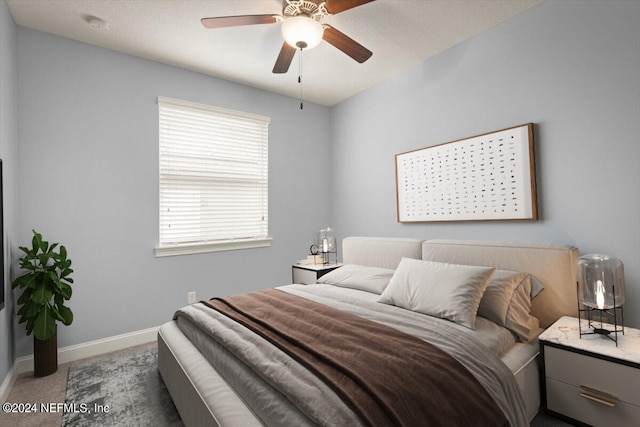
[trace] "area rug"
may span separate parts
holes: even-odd
[[[64,407],[59,410],[63,412],[62,427],[89,427],[102,426],[106,427],[125,426],[179,427],[183,424],[157,369],[157,348],[155,344],[122,351],[76,364],[70,367]],[[567,427],[571,425],[540,412],[531,423],[531,427]]]
[[[63,412],[62,426],[74,427],[95,426],[160,426],[173,427],[184,426],[157,369],[157,346],[153,344],[115,353],[86,361],[70,367],[65,402]]]

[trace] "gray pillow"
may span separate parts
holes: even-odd
[[[490,320],[499,325],[508,329],[518,336],[521,341],[528,342],[532,334],[539,329],[539,320],[530,314],[532,300],[543,288],[541,284],[527,273],[504,270],[496,270],[489,283],[480,302],[477,314]]]

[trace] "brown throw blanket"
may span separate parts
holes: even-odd
[[[433,345],[390,327],[275,289],[271,289],[223,298],[216,298],[204,303],[259,334],[322,378],[367,423],[372,426],[509,426],[505,416],[479,382],[455,359]]]

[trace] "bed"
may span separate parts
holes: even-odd
[[[370,421],[380,409],[370,403],[350,400],[351,395],[367,394],[333,387],[343,379],[327,381],[326,368],[293,359],[291,351],[272,343],[264,344],[266,333],[247,332],[243,314],[231,314],[223,311],[242,303],[272,305],[286,316],[290,307],[304,304],[329,310],[326,318],[345,311],[348,322],[365,321],[337,334],[358,334],[380,327],[386,339],[408,339],[400,345],[379,345],[385,352],[394,353],[386,347],[400,347],[407,351],[428,341],[429,351],[448,353],[442,363],[462,364],[464,372],[452,373],[462,388],[472,390],[476,381],[484,388],[482,393],[467,393],[479,401],[467,403],[460,390],[447,386],[404,387],[402,401],[411,413],[411,399],[420,402],[422,391],[441,408],[414,416],[417,425],[433,412],[443,412],[474,404],[478,412],[494,404],[510,425],[527,425],[540,406],[537,335],[563,315],[573,315],[577,307],[574,268],[579,250],[567,245],[531,243],[362,237],[347,237],[342,242],[343,266],[310,285],[294,284],[257,293],[255,302],[253,295],[224,298],[219,301],[193,304],[178,311],[174,319],[161,327],[158,334],[158,365],[160,373],[186,426],[349,425],[405,424],[396,418],[382,422]],[[452,310],[448,305],[453,286],[429,289],[428,298],[415,296],[434,283],[424,283],[423,277],[457,280],[464,276],[460,303]],[[395,362],[383,380],[371,374],[372,364],[356,363],[348,369],[365,369],[363,383],[390,382],[405,369],[413,371],[426,363],[404,369]],[[333,336],[325,336],[318,341],[325,341],[329,352],[342,347],[333,341]],[[511,300],[506,302],[502,284],[513,282]],[[456,395],[435,394],[453,388]],[[473,376],[468,387],[460,377]],[[411,376],[396,381],[410,384]],[[497,419],[495,413],[487,413],[488,419]],[[374,403],[383,392],[375,392]],[[236,342],[236,335],[241,335],[242,344]],[[306,326],[295,333],[306,333]]]

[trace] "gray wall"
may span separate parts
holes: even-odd
[[[332,109],[334,178],[332,197],[332,222],[342,235],[413,236],[423,238],[491,239],[565,243],[576,245],[584,253],[603,252],[620,258],[625,265],[627,301],[624,307],[626,324],[640,328],[640,2],[622,1],[548,1],[455,47],[351,99]],[[521,124],[535,122],[538,198],[541,220],[534,222],[400,224],[396,222],[396,205],[394,155],[399,153]]]
[[[15,352],[12,327],[14,320],[14,311],[10,280],[10,257],[9,250],[13,239],[16,221],[17,171],[17,148],[18,144],[17,123],[17,28],[5,2],[0,0],[0,157],[3,161],[4,236],[0,240],[4,247],[5,269],[4,273],[5,289],[5,307],[0,313],[0,384],[3,382],[13,364]]]
[[[291,282],[291,265],[306,253],[316,231],[324,226],[330,213],[324,202],[330,196],[326,183],[307,179],[316,164],[329,161],[329,108],[307,103],[301,112],[296,100],[20,27],[18,31],[18,67],[19,71],[18,104],[20,216],[16,240],[30,243],[32,227],[48,239],[66,244],[74,269],[75,286],[70,304],[76,318],[71,326],[58,328],[60,347],[152,327],[170,320],[174,311],[187,303],[187,292],[194,290],[201,299],[284,284]],[[153,251],[158,239],[158,94],[271,117],[269,157],[270,195],[270,232],[275,240],[270,248],[255,249],[161,258],[154,258]],[[31,337],[26,337],[20,324],[16,332],[17,356],[32,353]]]

